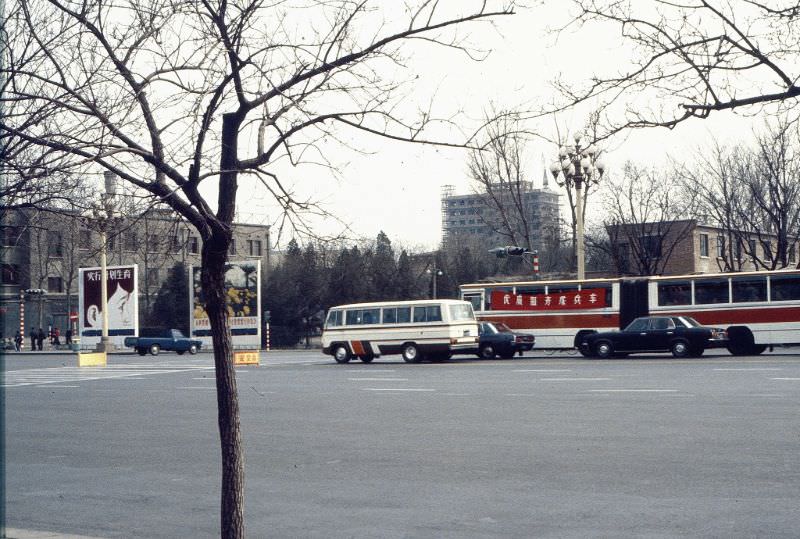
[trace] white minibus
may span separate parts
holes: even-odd
[[[432,361],[443,361],[449,359],[453,352],[478,348],[478,327],[472,306],[469,302],[457,300],[435,299],[425,300],[351,304],[332,307],[328,312],[322,336],[322,352],[333,357],[337,363],[346,363],[357,357],[367,364],[380,355],[401,354],[405,362],[416,363],[426,358]]]

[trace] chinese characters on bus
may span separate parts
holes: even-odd
[[[537,294],[514,293],[496,290],[491,292],[491,310],[532,310],[543,311],[599,309],[610,306],[607,289],[584,289],[580,290]]]

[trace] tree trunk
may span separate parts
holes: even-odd
[[[221,537],[225,539],[242,539],[244,535],[244,460],[240,427],[238,397],[230,332],[228,324],[226,304],[225,275],[226,252],[229,239],[215,234],[203,244],[201,281],[211,328],[216,376],[217,401],[222,463],[221,502]]]

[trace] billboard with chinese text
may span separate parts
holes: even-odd
[[[523,293],[517,294],[505,291],[495,290],[490,293],[491,310],[508,310],[545,311],[597,309],[610,307],[610,299],[606,289],[598,289],[587,289],[564,292],[557,292],[550,294],[527,294]]]
[[[261,342],[260,260],[227,262],[225,275],[226,299],[229,325],[234,348],[260,348]],[[190,268],[191,336],[202,340],[205,346],[211,346],[211,325],[206,311],[201,281],[201,268],[193,266]]]
[[[117,347],[122,347],[125,336],[138,335],[138,289],[137,264],[124,266],[107,266],[107,272],[108,333],[111,340]],[[102,332],[103,322],[101,281],[101,267],[79,268],[78,288],[79,302],[78,314],[81,345],[84,348],[90,347],[99,342]]]

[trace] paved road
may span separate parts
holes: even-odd
[[[675,360],[662,355],[598,362],[561,354],[529,356],[507,361],[458,360],[452,363],[409,365],[395,359],[340,365],[315,352],[270,352],[261,366],[237,369],[247,461],[247,529],[249,537],[754,537],[796,537],[800,524],[800,354],[782,352],[744,359],[712,354],[701,359]],[[210,355],[113,356],[107,369],[77,369],[71,356],[14,354],[5,357],[7,523],[20,538],[35,531],[98,537],[217,537],[219,472],[213,372]]]

